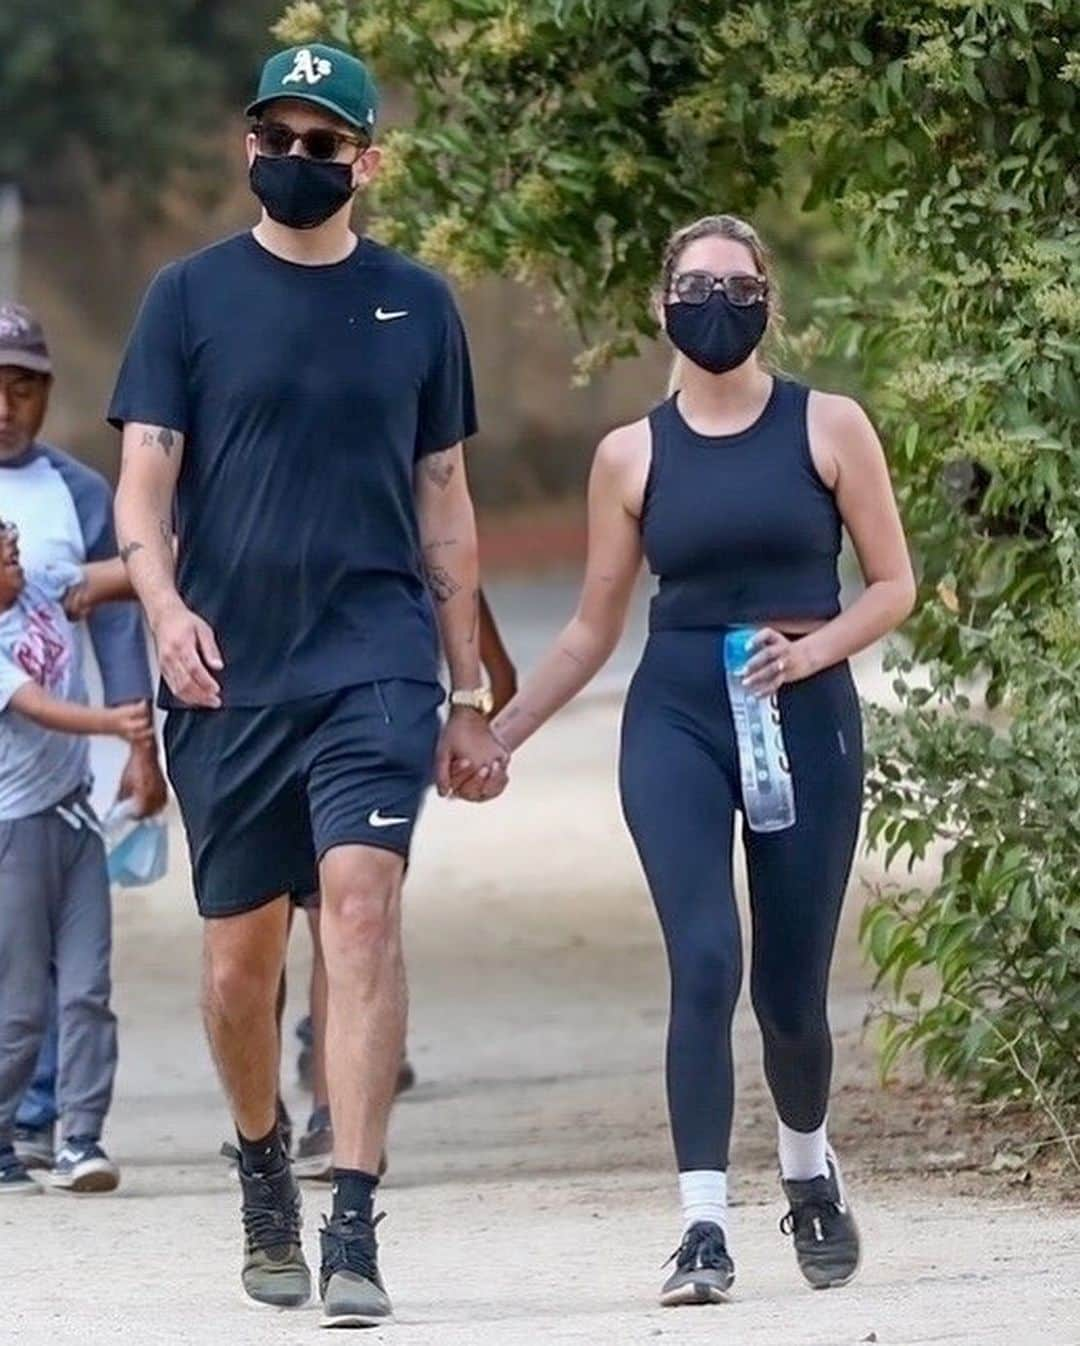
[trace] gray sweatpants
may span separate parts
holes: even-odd
[[[0,1147],[10,1145],[18,1103],[30,1082],[49,1017],[51,967],[55,966],[59,1024],[58,1105],[63,1136],[99,1136],[111,1099],[116,1063],[116,1019],[110,1008],[111,904],[104,847],[100,836],[85,823],[77,829],[53,810],[13,821],[0,821]]]

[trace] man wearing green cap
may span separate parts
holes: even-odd
[[[205,920],[204,1015],[238,1133],[245,1236],[244,1287],[253,1298],[282,1306],[306,1302],[311,1282],[301,1247],[299,1196],[277,1129],[275,1105],[279,1047],[274,1010],[287,939],[289,895],[322,890],[321,932],[329,984],[327,1060],[335,1148],[333,1213],[322,1234],[321,1291],[328,1325],[371,1325],[391,1313],[377,1267],[372,1202],[404,1038],[406,994],[400,939],[400,889],[420,800],[434,774],[443,793],[476,771],[492,796],[505,786],[505,755],[487,727],[478,648],[476,534],[461,445],[476,427],[467,343],[450,291],[441,277],[350,229],[351,199],[378,171],[376,88],[361,61],[328,46],[311,44],[275,55],[264,67],[247,142],[251,187],[264,208],[255,228],[165,267],[151,283],[131,335],[108,416],[124,432],[117,521],[123,556],[154,633],[163,675],[167,761],[187,829],[197,905]],[[438,637],[454,687],[449,721],[439,732]]]

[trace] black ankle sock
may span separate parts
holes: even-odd
[[[374,1192],[379,1182],[379,1177],[361,1171],[335,1167],[333,1171],[333,1218],[357,1215],[369,1222],[373,1217],[373,1206]]]
[[[237,1130],[242,1166],[246,1173],[264,1173],[278,1168],[285,1158],[277,1121],[265,1136],[255,1140],[249,1140]]]

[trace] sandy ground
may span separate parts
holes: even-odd
[[[399,1319],[367,1339],[459,1346],[731,1341],[747,1346],[835,1346],[858,1343],[1080,1344],[1080,1216],[1040,1174],[1027,1187],[980,1175],[988,1143],[945,1096],[911,1084],[880,1089],[863,1029],[869,982],[854,945],[860,891],[854,883],[833,984],[838,1079],[831,1123],[865,1235],[864,1271],[848,1289],[817,1295],[803,1285],[776,1223],[783,1212],[775,1175],[773,1121],[759,1070],[756,1030],[745,1003],[738,1018],[739,1100],[732,1175],[736,1302],[704,1310],[660,1310],[654,1297],[679,1230],[661,1079],[666,981],[654,919],[619,813],[613,780],[618,701],[602,695],[569,710],[517,760],[511,793],[486,809],[435,802],[426,817],[408,889],[408,942],[413,990],[411,1050],[421,1083],[395,1110],[382,1235],[384,1269]],[[172,873],[151,891],[118,896],[116,976],[123,1060],[107,1143],[125,1172],[115,1197],[10,1199],[0,1211],[0,1262],[8,1299],[0,1340],[32,1346],[61,1343],[272,1343],[311,1339],[318,1309],[278,1312],[250,1306],[240,1293],[237,1193],[215,1151],[229,1130],[196,1015],[199,934],[176,830]],[[293,947],[290,1025],[301,1013],[308,953],[302,930]],[[307,1188],[307,1237],[312,1260],[326,1188]],[[285,1076],[289,1102],[302,1113],[290,1050]]]

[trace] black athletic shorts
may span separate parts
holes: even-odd
[[[203,917],[226,916],[251,910],[283,894],[305,897],[318,889],[317,864],[328,849],[340,844],[363,844],[393,851],[407,858],[422,798],[432,779],[443,690],[433,683],[389,679],[268,707],[171,710],[167,716],[164,737],[168,773],[179,802],[189,844],[196,902]]]

